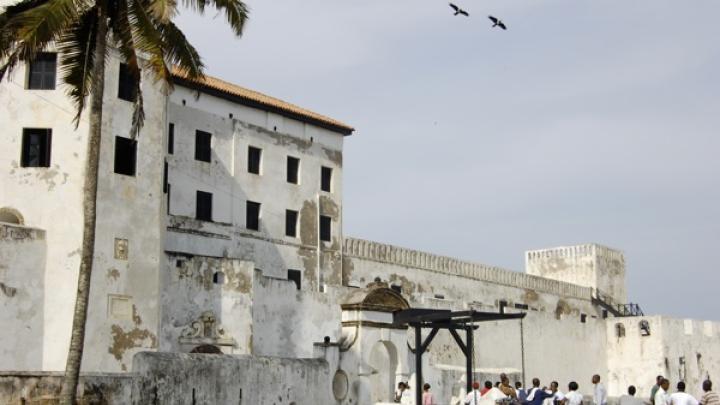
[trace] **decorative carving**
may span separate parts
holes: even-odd
[[[115,259],[122,260],[128,260],[128,240],[126,239],[115,238],[114,255]]]
[[[194,321],[183,329],[179,339],[180,343],[197,346],[202,345],[228,346],[237,347],[237,343],[232,337],[228,336],[225,330],[221,325],[217,323],[216,317],[212,311],[205,311]]]
[[[389,288],[387,283],[381,281],[378,279],[368,285],[366,290],[361,290],[353,292],[340,307],[344,310],[364,310],[382,312],[393,312],[399,310],[410,308],[409,304],[401,294]]]

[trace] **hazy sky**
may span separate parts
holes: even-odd
[[[205,58],[209,73],[347,122],[358,130],[345,143],[344,186],[344,234],[523,271],[525,250],[592,242],[622,249],[626,255],[628,296],[648,313],[720,320],[720,22],[720,1],[606,0],[456,0],[471,17],[453,17],[446,0],[248,0],[252,18],[242,39],[234,39],[221,17],[210,11],[203,19],[184,13],[178,21]],[[487,13],[505,20],[509,31],[491,29]]]

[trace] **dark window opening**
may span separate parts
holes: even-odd
[[[260,229],[260,214],[261,204],[256,202],[251,201],[247,201],[246,208],[246,229],[256,230],[256,231]]]
[[[133,75],[130,71],[128,65],[121,62],[119,70],[118,98],[131,102],[135,102],[137,98],[137,89],[136,85],[138,78],[133,77]]]
[[[248,151],[248,172],[255,174],[260,174],[261,164],[262,150],[253,146],[249,146]]]
[[[639,324],[640,335],[643,336],[650,336],[650,326],[648,321],[646,320],[641,320]]]
[[[190,353],[195,354],[222,354],[222,352],[219,347],[209,344],[204,344],[196,347],[190,351]],[[195,391],[193,388],[193,395]]]
[[[324,166],[321,169],[321,189],[322,191],[331,192],[332,174],[332,169]]]
[[[50,167],[52,130],[43,128],[24,128],[23,133],[21,151],[21,167]]]
[[[587,317],[587,315],[585,314],[581,314],[581,323],[586,323]]]
[[[331,241],[331,223],[332,221],[330,217],[321,215],[320,218],[320,240],[323,241],[327,241],[327,242]]]
[[[616,336],[619,337],[625,337],[626,335],[626,331],[625,326],[621,323],[617,323],[615,326],[616,332]]]
[[[204,221],[212,221],[212,201],[213,197],[211,193],[201,191],[197,191],[196,196],[196,219]]]
[[[297,290],[301,290],[301,284],[302,272],[299,270],[288,269],[288,274],[287,276],[288,280],[293,281],[296,285]]]
[[[166,160],[164,163],[163,186],[163,189],[164,193],[168,193],[169,186],[168,179],[168,163]]]
[[[295,184],[298,184],[299,180],[299,168],[300,160],[294,157],[288,156],[287,159],[287,182]]]
[[[135,176],[136,172],[137,141],[124,137],[116,136],[115,141],[115,150],[114,171],[115,173],[129,176]]]
[[[175,128],[174,123],[169,123],[168,134],[168,154],[173,154],[174,152],[174,130]]]
[[[195,149],[195,159],[201,161],[207,162],[211,162],[211,143],[212,135],[206,131],[196,130]]]
[[[36,55],[35,59],[29,63],[28,79],[27,88],[33,90],[54,90],[56,85],[56,77],[57,55],[56,53],[49,53],[43,52]]]
[[[402,287],[403,286],[394,284],[389,287],[394,291],[398,293],[402,293]]]
[[[225,274],[222,272],[217,272],[213,273],[213,283],[216,284],[224,284],[225,282]]]
[[[286,210],[286,236],[293,237],[297,237],[297,228],[298,212],[291,210]]]

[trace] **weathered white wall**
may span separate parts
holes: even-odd
[[[675,319],[659,316],[649,317],[617,318],[607,320],[608,362],[611,372],[610,395],[622,395],[630,384],[637,386],[640,397],[649,399],[649,393],[657,375],[663,375],[671,381],[671,388],[680,380],[686,381],[688,393],[697,397],[702,393],[701,386],[703,380],[720,375],[720,341],[718,337],[720,326],[717,322]],[[650,336],[644,336],[640,334],[639,324],[641,320],[647,321],[650,327]],[[625,327],[625,337],[618,336],[615,328],[619,323]]]
[[[132,110],[131,103],[117,99],[119,60],[113,55],[107,62],[104,102],[103,134],[100,157],[95,257],[88,320],[87,344],[98,349],[87,351],[83,359],[83,370],[119,371],[127,369],[134,347],[154,347],[157,330],[157,300],[159,259],[162,243],[161,227],[163,148],[165,98],[146,77],[143,83],[146,123],[138,139],[137,176],[129,177],[113,173],[115,135],[128,136]],[[74,304],[82,233],[82,188],[88,126],[86,111],[77,129],[73,127],[74,108],[65,94],[65,88],[59,84],[55,90],[25,90],[25,67],[21,66],[8,79],[0,83],[0,115],[6,135],[0,139],[0,168],[4,174],[0,179],[0,208],[9,207],[22,213],[26,225],[46,230],[47,256],[43,284],[47,286],[43,299],[42,370],[64,370]],[[51,168],[20,168],[22,128],[52,128]],[[128,259],[115,259],[115,238],[128,240],[129,246]],[[116,297],[123,302],[119,307],[111,303]]]
[[[0,370],[37,370],[42,368],[43,360],[43,340],[44,312],[43,297],[46,290],[44,279],[46,248],[45,231],[0,222],[0,323],[3,331],[0,335]]]

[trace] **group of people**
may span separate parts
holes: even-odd
[[[482,387],[478,381],[473,382],[472,391],[467,394],[461,405],[483,405],[494,402],[509,405],[607,405],[607,393],[599,375],[592,376],[593,391],[592,404],[584,400],[583,394],[579,393],[579,385],[576,381],[569,382],[567,393],[563,393],[559,388],[558,382],[552,381],[549,386],[542,387],[539,378],[533,378],[531,388],[525,389],[519,381],[512,386],[506,374],[500,374],[500,380],[494,384],[486,380]],[[720,405],[720,395],[712,390],[712,384],[709,379],[702,383],[703,394],[699,400],[685,392],[686,384],[682,381],[677,383],[675,392],[670,393],[670,381],[662,376],[658,376],[650,394],[650,401],[644,401],[636,397],[637,390],[635,386],[629,386],[626,395],[619,397],[619,405]],[[414,395],[408,384],[400,382],[395,397],[395,403],[408,404],[414,403]],[[432,393],[430,384],[425,383],[423,387],[422,405],[436,405],[435,399]]]

